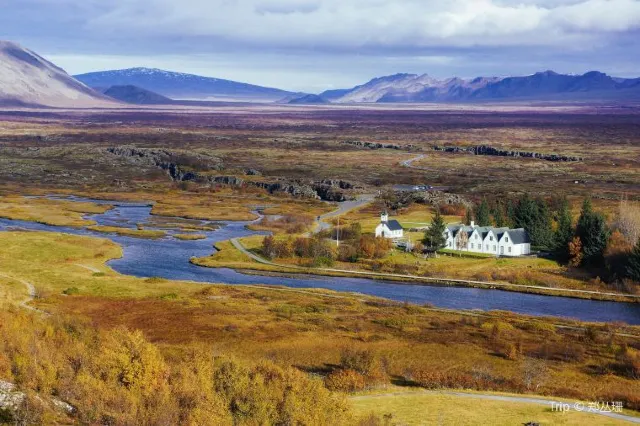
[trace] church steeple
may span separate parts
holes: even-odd
[[[381,214],[380,216],[382,224],[388,222],[388,213],[385,209]]]

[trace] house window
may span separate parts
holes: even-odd
[[[493,241],[493,236],[490,236],[490,241]]]
[[[493,251],[497,251],[497,248],[495,244],[493,247]]]
[[[474,249],[474,245],[475,244],[471,243],[471,249]]]
[[[507,237],[505,237],[505,242],[508,243],[509,242],[509,238]]]
[[[511,253],[512,252],[512,248],[510,247],[508,247],[508,252]]]

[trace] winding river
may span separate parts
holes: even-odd
[[[84,229],[52,226],[31,222],[0,219],[0,230],[23,229],[95,236],[108,238],[122,246],[124,254],[122,258],[109,261],[108,265],[120,273],[140,277],[158,277],[207,283],[221,283],[233,285],[254,284],[279,285],[296,288],[322,288],[345,292],[356,292],[404,302],[420,304],[431,304],[438,307],[453,309],[505,310],[528,315],[566,317],[585,321],[606,322],[619,321],[634,325],[640,325],[640,304],[598,301],[552,296],[545,296],[497,290],[403,284],[360,278],[309,276],[305,275],[280,277],[244,274],[230,269],[217,269],[200,267],[190,263],[189,258],[211,255],[214,243],[232,238],[260,234],[246,228],[247,222],[215,222],[220,227],[213,231],[197,231],[198,234],[206,235],[206,239],[194,241],[179,240],[171,236],[181,232],[177,229],[165,229],[163,221],[168,225],[181,219],[150,216],[151,206],[143,204],[112,202],[74,197],[67,198],[76,201],[90,201],[116,206],[103,214],[86,216],[100,225],[135,228],[138,223],[145,224],[145,229],[164,229],[168,232],[166,238],[151,240],[95,232]]]

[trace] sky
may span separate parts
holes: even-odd
[[[430,75],[437,78],[458,77],[525,75],[550,69],[564,73],[582,73],[595,69],[618,77],[640,77],[640,0],[228,0],[0,0],[0,39],[15,41],[49,59],[72,74],[133,67],[151,67],[228,79],[290,90],[316,93],[329,89],[352,87],[379,76],[403,72]]]

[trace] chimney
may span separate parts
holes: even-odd
[[[470,223],[471,228],[475,228],[475,223],[476,222],[472,221]]]

